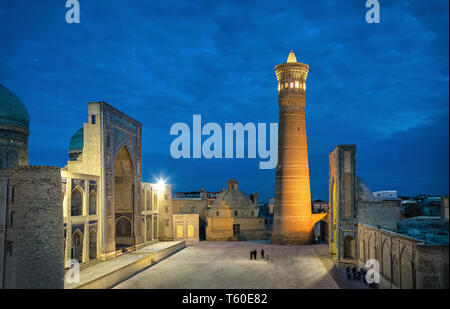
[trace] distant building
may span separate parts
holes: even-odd
[[[206,240],[243,240],[266,239],[266,232],[264,218],[258,217],[259,212],[257,198],[252,201],[244,192],[238,189],[238,183],[235,179],[230,179],[227,184],[227,190],[223,192],[217,197],[208,211],[207,219]],[[256,198],[258,194],[251,194]]]
[[[441,217],[448,220],[449,218],[449,196],[445,196],[441,197]]]
[[[396,199],[398,198],[397,191],[395,190],[385,190],[383,191],[379,191],[373,192],[373,194],[376,198],[385,199]]]
[[[409,218],[417,216],[441,216],[441,196],[434,196],[423,194],[413,198],[402,201],[402,214],[405,218]]]
[[[180,192],[175,192],[174,194],[174,198],[179,199],[190,199],[194,200],[196,199],[201,200],[205,200],[206,202],[206,208],[210,208],[212,203],[217,197],[221,192],[222,191],[214,192],[207,192],[206,190],[202,189],[200,191]]]
[[[328,211],[328,202],[326,201],[318,200],[314,200],[312,203],[312,213],[316,214],[323,213],[327,213]]]
[[[441,196],[420,195],[418,198],[420,204],[421,201],[422,205],[422,214],[425,216],[440,216],[441,214],[440,207],[441,209]]]
[[[269,204],[267,203],[258,203],[259,213],[259,217],[260,217],[264,218],[265,222],[267,228],[271,230],[273,222],[273,211],[271,214],[270,211]]]

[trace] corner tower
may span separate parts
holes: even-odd
[[[312,215],[311,206],[310,184],[305,117],[305,103],[306,81],[309,70],[309,65],[298,62],[293,51],[291,51],[286,63],[279,64],[275,68],[278,84],[279,120],[278,153],[278,162],[276,170],[275,199],[274,222],[273,226],[272,243],[276,244],[297,245],[303,245],[312,244],[314,237],[314,225],[323,215]]]

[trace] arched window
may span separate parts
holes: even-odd
[[[82,194],[83,196],[81,189],[78,187],[77,187],[72,191],[71,202],[71,216],[81,216],[82,214],[82,200],[83,202]]]
[[[97,195],[95,191],[93,189],[90,193],[89,198],[89,214],[91,215],[95,215],[97,212]]]
[[[116,236],[121,237],[127,237],[131,236],[131,222],[129,218],[121,216],[116,222]]]
[[[193,238],[194,236],[194,227],[191,223],[189,226],[188,224],[188,233],[187,237],[189,238]]]
[[[95,229],[93,229],[89,234],[89,259],[92,260],[96,259],[97,257],[97,233]]]
[[[354,241],[353,237],[349,236],[346,236],[344,239],[344,258],[348,258],[353,259],[354,257]]]
[[[148,241],[152,240],[152,222],[151,217],[148,217],[146,221],[146,240]]]
[[[83,242],[83,236],[81,232],[78,229],[73,233],[72,238],[72,259],[78,260],[80,264],[82,262]]]
[[[157,195],[158,194],[154,194],[153,201],[153,209],[156,210],[157,210],[158,207],[157,200],[158,202]]]
[[[177,238],[180,239],[184,237],[183,232],[183,226],[181,225],[177,225]]]

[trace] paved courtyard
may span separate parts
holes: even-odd
[[[289,289],[302,288],[318,288],[333,289],[339,287],[323,261],[323,256],[319,258],[320,252],[319,247],[325,245],[301,246],[283,246],[271,245],[265,242],[201,242],[197,244],[191,245],[116,286],[115,288],[146,289],[166,289],[170,288],[185,289],[272,289],[285,288]],[[264,247],[265,253],[273,256],[273,263],[268,263],[260,257],[260,251]],[[253,248],[258,250],[258,260],[250,260],[250,252]]]

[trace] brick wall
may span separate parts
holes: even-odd
[[[64,247],[63,214],[61,202],[62,196],[60,167],[29,166],[29,167],[15,167],[11,169],[0,170],[0,178],[3,179],[1,188],[0,197],[7,189],[7,199],[0,202],[0,209],[6,215],[5,244],[5,250],[0,253],[4,257],[3,282],[3,288],[64,288]],[[4,186],[6,178],[9,185]]]

